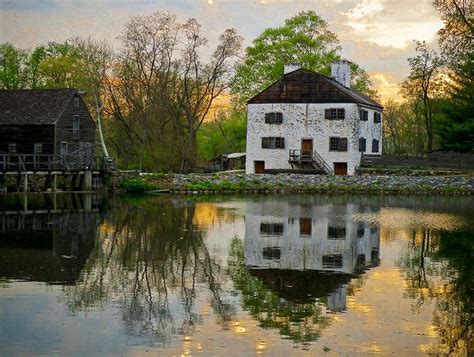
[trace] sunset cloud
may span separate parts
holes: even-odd
[[[209,39],[209,49],[213,48],[220,33],[230,27],[236,28],[245,39],[246,46],[266,28],[279,26],[288,18],[303,10],[313,10],[327,21],[331,30],[336,33],[340,41],[343,56],[358,63],[369,72],[377,76],[373,81],[379,91],[384,97],[390,93],[395,93],[396,84],[408,73],[407,57],[414,55],[413,40],[423,40],[434,43],[436,39],[436,33],[442,24],[430,0],[413,1],[409,0],[303,0],[140,0],[133,1],[121,0],[105,0],[101,1],[83,0],[2,0],[0,4],[0,42],[9,41],[20,47],[29,48],[48,41],[63,41],[74,36],[92,36],[99,39],[106,39],[115,47],[120,46],[117,37],[122,30],[124,23],[132,16],[160,11],[169,11],[177,14],[180,19],[184,20],[189,17],[195,17],[202,25],[203,32]]]

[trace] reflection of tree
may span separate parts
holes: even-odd
[[[244,248],[241,241],[235,237],[232,242],[228,266],[229,266],[229,273],[233,281],[235,286],[242,293],[242,305],[254,318],[258,320],[261,327],[266,328],[278,329],[279,333],[298,343],[306,343],[318,339],[322,330],[330,324],[331,318],[325,314],[323,305],[314,300],[309,302],[302,303],[298,303],[282,299],[276,294],[262,283],[260,279],[251,275],[247,269],[244,262]]]
[[[400,262],[401,267],[407,281],[407,296],[417,301],[416,307],[420,308],[429,300],[436,299],[433,321],[441,340],[432,352],[450,355],[474,355],[474,313],[473,309],[474,303],[474,243],[472,232],[434,232],[428,229],[424,229],[418,232],[414,232],[410,248]]]
[[[231,308],[223,302],[220,296],[223,269],[213,261],[203,240],[202,233],[195,229],[193,221],[195,207],[193,203],[157,198],[142,201],[116,202],[114,209],[110,211],[101,231],[96,249],[92,253],[83,272],[81,282],[65,291],[65,300],[72,311],[85,311],[102,307],[111,303],[118,304],[121,308],[123,320],[128,333],[142,337],[147,335],[157,337],[159,341],[165,341],[172,333],[190,334],[200,321],[200,315],[196,312],[195,301],[199,284],[206,286],[211,293],[211,305],[214,309],[220,323],[224,324],[230,319]]]

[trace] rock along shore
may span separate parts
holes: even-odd
[[[413,194],[435,194],[458,195],[474,195],[474,178],[467,176],[437,176],[389,175],[366,175],[342,176],[283,174],[273,175],[247,175],[239,173],[227,173],[225,174],[190,174],[186,175],[178,174],[142,174],[134,180],[140,180],[144,187],[143,191],[168,190],[173,193],[188,194],[239,193],[301,192],[366,193]],[[134,191],[127,189],[127,182],[123,187],[128,191]]]

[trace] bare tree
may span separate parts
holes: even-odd
[[[112,51],[110,45],[105,41],[97,41],[90,37],[86,39],[76,37],[71,40],[72,45],[76,49],[80,58],[81,68],[83,75],[81,78],[83,82],[82,85],[87,94],[91,95],[93,99],[92,105],[95,110],[98,127],[101,146],[105,157],[110,157],[104,139],[101,114],[103,109],[106,95],[106,83],[109,79],[109,74],[112,64]]]
[[[215,99],[221,95],[229,87],[234,67],[232,60],[236,59],[241,48],[242,38],[234,29],[227,29],[219,38],[219,43],[208,64],[201,63],[199,51],[208,41],[200,34],[200,26],[195,19],[190,19],[182,27],[185,40],[185,45],[182,51],[181,59],[177,61],[178,75],[178,83],[174,88],[169,99],[171,111],[176,124],[185,134],[187,139],[186,150],[182,154],[181,172],[195,168],[197,157],[197,147],[196,134],[204,121]]]
[[[142,168],[156,167],[159,160],[169,169],[185,172],[195,169],[197,162],[197,149],[196,134],[207,115],[215,99],[228,88],[234,65],[232,61],[240,50],[242,39],[233,29],[227,30],[219,37],[219,44],[207,63],[201,60],[201,51],[208,41],[201,35],[199,23],[194,19],[190,19],[184,24],[179,24],[174,15],[158,12],[149,16],[139,16],[131,19],[126,25],[120,38],[123,44],[118,60],[114,81],[109,85],[112,107],[111,114],[123,130],[122,136],[130,142]]]

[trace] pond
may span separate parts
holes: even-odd
[[[365,355],[371,353],[398,355],[450,354],[464,356],[474,353],[473,331],[474,321],[474,198],[468,197],[345,196],[303,195],[110,197],[86,194],[0,195],[0,355],[64,354],[71,355],[195,355],[259,355]]]

